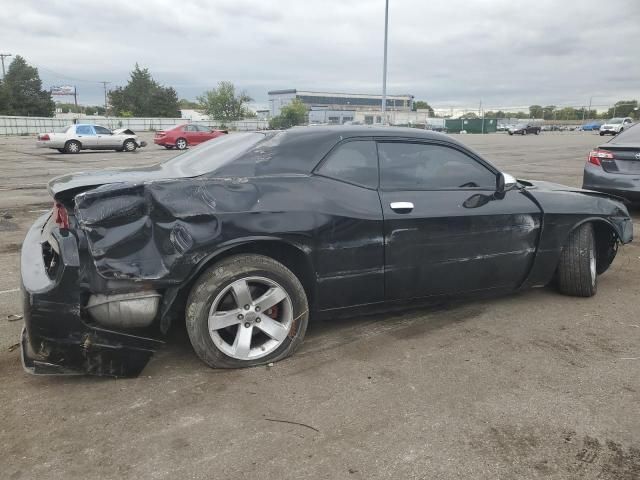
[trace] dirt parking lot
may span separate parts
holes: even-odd
[[[547,287],[512,296],[390,314],[312,323],[305,343],[295,356],[273,366],[234,371],[211,371],[195,357],[182,326],[175,326],[167,343],[137,379],[123,380],[83,377],[32,377],[23,372],[15,347],[22,322],[8,322],[6,316],[21,313],[19,287],[19,248],[28,226],[51,202],[44,186],[50,177],[72,171],[148,164],[176,154],[152,145],[132,154],[105,152],[66,155],[35,149],[33,137],[0,137],[0,328],[0,477],[8,479],[123,479],[339,478],[360,479],[491,479],[534,478],[639,479],[640,471],[640,250],[637,241],[621,249],[611,269],[600,278],[598,295],[589,299],[564,297]],[[598,136],[584,131],[514,137],[502,134],[456,136],[504,170],[522,178],[541,179],[580,187],[583,163],[588,150],[602,141]],[[640,210],[633,211],[634,221],[640,223]]]

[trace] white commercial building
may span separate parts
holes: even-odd
[[[269,109],[272,117],[280,114],[280,109],[297,98],[309,108],[309,123],[318,123],[341,124],[347,122],[357,122],[367,124],[382,123],[382,95],[312,91],[290,89],[269,91]],[[391,123],[409,123],[405,121],[397,122],[398,119],[406,120],[417,113],[412,111],[413,107],[414,95],[407,94],[405,95],[386,95],[386,107],[387,121]]]

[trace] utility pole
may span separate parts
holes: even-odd
[[[77,93],[77,88],[78,87],[74,86],[74,102],[76,110],[76,112],[78,112],[78,108]]]
[[[387,67],[387,53],[388,31],[388,14],[389,0],[386,0],[385,9],[385,21],[384,44],[383,74],[382,95],[382,117],[383,124],[386,124],[386,89]]]
[[[104,81],[99,82],[102,83],[104,88],[104,99],[105,115],[106,117],[108,107],[107,90],[107,84],[109,84],[112,82]]]
[[[13,55],[11,54],[0,54],[0,57],[2,65],[2,69],[3,79],[4,79],[6,73],[5,72],[5,61],[4,63],[5,57],[10,57]]]

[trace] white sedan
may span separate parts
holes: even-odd
[[[61,133],[44,133],[38,135],[36,145],[41,148],[49,148],[58,150],[61,153],[78,153],[82,150],[112,150],[130,152],[134,152],[137,148],[146,146],[146,142],[139,140],[137,135],[129,129],[119,129],[112,131],[102,126],[89,124],[76,124],[68,127]]]

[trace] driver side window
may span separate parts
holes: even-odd
[[[111,135],[112,133],[111,131],[104,127],[98,126],[96,126],[94,127],[96,134],[101,135]]]
[[[496,175],[491,171],[473,158],[453,148],[441,145],[431,144],[396,142],[381,143],[378,146],[380,166],[381,188],[391,190],[451,190],[469,188],[495,190],[496,184]]]

